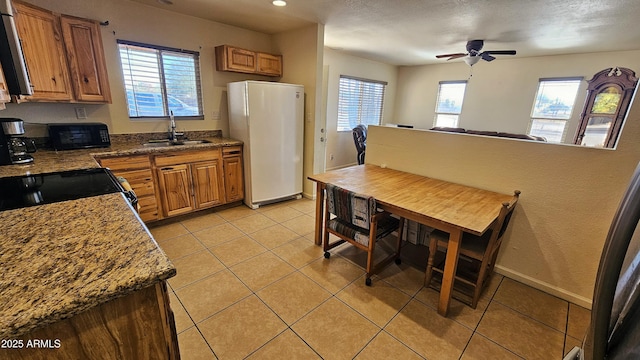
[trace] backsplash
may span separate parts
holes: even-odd
[[[110,134],[110,139],[112,143],[129,143],[133,142],[142,144],[151,140],[156,140],[167,139],[167,132],[155,132],[151,133],[118,134]],[[197,140],[215,137],[222,137],[222,130],[205,130],[203,131],[184,131],[184,136],[180,139],[187,140]],[[37,148],[51,148],[48,136],[28,136],[35,141]]]
[[[111,141],[112,143],[119,142],[138,142],[142,143],[146,142],[150,140],[156,140],[167,139],[167,132],[156,132],[152,133],[145,133],[123,134],[110,134]],[[209,138],[214,137],[222,137],[222,130],[205,130],[203,131],[184,131],[184,135],[183,139],[196,140]]]

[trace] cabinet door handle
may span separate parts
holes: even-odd
[[[165,168],[161,168],[161,170],[172,170],[175,168],[171,167],[167,167]]]

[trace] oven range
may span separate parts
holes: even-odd
[[[107,194],[119,192],[124,192],[130,202],[135,206],[135,194],[125,191],[118,180],[108,169],[102,168],[85,169],[30,175],[0,178],[0,211],[8,210],[51,203]]]

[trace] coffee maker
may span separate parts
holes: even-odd
[[[20,136],[24,134],[24,124],[23,120],[15,118],[0,118],[0,165],[25,164],[33,162],[33,157],[27,153],[36,152],[36,147],[33,140]]]

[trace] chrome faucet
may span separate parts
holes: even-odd
[[[176,125],[174,117],[173,111],[170,111],[170,116],[169,137],[169,141],[170,139],[174,143],[178,141],[178,136],[182,136],[185,134],[182,132],[177,132],[176,129]]]

